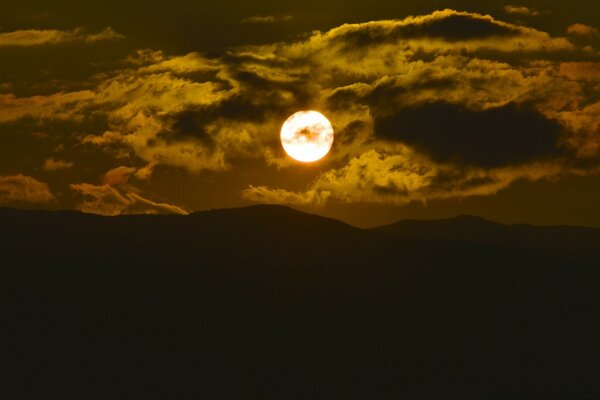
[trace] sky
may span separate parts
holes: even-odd
[[[237,1],[19,1],[7,0],[0,14],[0,206],[39,209],[72,209],[106,215],[141,213],[189,213],[194,211],[261,203],[284,204],[306,211],[337,218],[357,226],[370,227],[406,218],[443,218],[468,213],[503,222],[600,226],[600,3],[582,0],[501,2],[447,1]],[[313,164],[298,163],[285,154],[279,139],[281,125],[292,113],[309,109],[320,111],[331,121],[336,135],[329,155]]]

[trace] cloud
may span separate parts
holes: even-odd
[[[64,93],[58,93],[46,96],[41,95],[21,98],[16,97],[14,94],[0,94],[0,123],[14,121],[26,117],[31,117],[37,119],[66,120],[76,120],[81,116],[84,109],[89,106],[91,100],[95,97],[95,92],[88,90]]]
[[[583,24],[579,23],[576,23],[571,25],[567,28],[567,32],[569,35],[583,37],[589,37],[598,36],[599,34],[597,29],[588,25]]]
[[[109,170],[104,176],[103,180],[106,185],[112,186],[116,186],[122,184],[127,183],[130,175],[136,172],[136,168],[121,166],[116,168]]]
[[[84,137],[83,142],[107,148],[113,148],[119,145],[129,149],[133,155],[147,162],[149,166],[166,165],[184,168],[195,173],[207,170],[226,170],[230,168],[227,157],[252,157],[260,153],[265,141],[264,131],[277,129],[278,120],[298,106],[298,98],[307,97],[311,87],[298,85],[292,74],[254,65],[231,65],[221,60],[209,60],[195,53],[184,56],[158,60],[154,63],[141,68],[125,70],[101,83],[93,100],[96,107],[110,107],[107,113],[112,128],[100,134],[91,134]],[[203,80],[195,80],[199,75]]]
[[[141,194],[141,190],[129,183],[130,178],[142,176],[146,173],[133,167],[119,166],[108,171],[103,175],[101,184],[79,183],[71,184],[70,187],[77,200],[76,208],[83,212],[105,215],[138,214],[187,214],[187,210],[172,204],[152,200]]]
[[[256,16],[252,16],[244,18],[241,22],[248,24],[269,24],[288,21],[292,20],[294,16],[288,15],[265,15],[261,16],[257,14]]]
[[[283,189],[274,189],[264,186],[255,186],[251,185],[243,191],[242,196],[246,199],[257,203],[266,204],[280,204],[322,206],[326,204],[331,195],[331,191],[319,191],[314,189],[310,189],[304,192],[294,192]]]
[[[213,132],[217,126],[201,126],[196,135],[178,134],[178,115],[189,114],[193,109],[198,113],[209,112],[214,116],[212,121],[205,118],[207,124],[215,124],[219,105],[235,95],[239,88],[233,87],[222,76],[221,66],[217,61],[208,59],[196,53],[191,53],[184,56],[166,59],[159,55],[154,55],[153,63],[137,69],[124,70],[99,84],[93,107],[109,107],[107,113],[112,129],[104,132],[85,136],[83,142],[107,148],[122,146],[147,163],[149,167],[146,171],[151,171],[154,165],[165,165],[181,167],[193,172],[199,172],[205,170],[223,170],[229,168],[225,158],[225,149],[206,146],[202,139],[202,131],[207,130]],[[200,74],[205,80],[199,81],[189,78],[186,74]],[[217,133],[211,142],[220,143]]]
[[[536,16],[540,15],[540,12],[534,9],[533,9],[523,6],[522,6],[507,5],[503,7],[504,11],[508,13],[509,14],[513,14],[523,16]]]
[[[0,47],[25,47],[45,45],[52,45],[75,42],[92,43],[103,41],[117,40],[125,37],[108,27],[97,33],[86,33],[82,27],[71,31],[53,30],[22,30],[0,33]]]
[[[570,79],[576,80],[591,81],[600,81],[600,62],[565,62],[560,64],[559,69],[561,74]]]
[[[108,41],[113,40],[124,39],[125,36],[117,32],[110,27],[108,27],[97,33],[84,35],[84,42],[91,43],[103,41]],[[75,30],[76,33],[80,30]]]
[[[568,127],[572,134],[565,138],[566,144],[576,151],[577,158],[587,159],[591,161],[597,161],[598,156],[600,156],[600,101],[587,105],[569,110],[563,110],[556,113],[556,117],[563,122],[564,125]]]
[[[317,53],[335,62],[336,57],[346,60],[350,58],[357,62],[360,57],[351,57],[356,54],[365,57],[369,52],[372,56],[376,52],[387,59],[396,54],[396,60],[402,60],[407,53],[422,52],[430,53],[495,51],[500,52],[515,52],[519,53],[535,51],[548,52],[574,50],[574,45],[564,38],[553,38],[548,33],[527,27],[497,20],[490,16],[447,9],[423,16],[409,17],[402,20],[385,20],[354,24],[346,24],[323,33],[315,33],[305,41],[292,46],[283,45],[274,51],[290,57]]]
[[[210,59],[197,53],[167,58],[160,52],[140,52],[134,61],[143,59],[142,66],[105,75],[94,90],[21,98],[4,94],[0,122],[26,117],[75,119],[92,112],[107,114],[110,130],[86,135],[82,141],[112,150],[121,145],[130,155],[147,162],[149,172],[157,164],[181,167],[193,172],[230,169],[229,158],[265,155],[270,163],[282,165],[264,146],[272,146],[276,139],[265,136],[264,132],[277,131],[280,120],[300,108],[322,107],[329,90],[340,90],[337,80],[401,79],[425,82],[435,80],[474,89],[473,81],[487,78],[489,89],[496,91],[485,99],[499,103],[518,95],[518,91],[508,91],[503,83],[515,84],[526,79],[520,71],[477,59],[469,60],[460,55],[466,49],[545,50],[570,48],[571,44],[563,39],[549,37],[546,33],[506,23],[479,14],[444,10],[429,15],[396,20],[344,25],[324,33],[315,33],[305,41],[234,49],[223,57]],[[456,88],[452,93],[440,91],[444,95],[481,100],[487,91],[461,94]],[[412,59],[421,51],[442,53],[429,63]],[[337,121],[369,112],[355,108],[345,116],[337,115]],[[466,68],[472,72],[472,82],[457,82]],[[367,52],[358,58],[353,51],[343,50],[353,45]]]
[[[128,182],[134,179],[147,179],[161,166],[181,168],[195,174],[210,171],[240,170],[240,161],[263,159],[268,167],[284,169],[294,165],[282,152],[278,136],[282,121],[299,109],[318,109],[331,119],[336,133],[334,148],[322,165],[327,170],[302,192],[251,184],[243,195],[254,201],[315,204],[337,201],[405,202],[495,193],[518,179],[553,179],[573,172],[572,164],[584,162],[594,166],[599,150],[595,62],[582,60],[591,53],[576,43],[533,28],[508,23],[486,15],[444,9],[427,15],[343,25],[324,32],[314,32],[297,41],[237,47],[213,57],[196,53],[168,57],[162,51],[140,50],[120,63],[120,69],[96,75],[79,91],[18,98],[11,94],[0,95],[0,123],[29,118],[41,126],[56,119],[78,123],[91,116],[103,119],[99,129],[81,129],[77,137],[85,149],[93,146],[134,167],[118,167],[105,174],[100,185],[83,183],[73,189],[86,199],[81,206],[107,213],[129,212],[148,197]]]
[[[81,195],[82,199],[75,208],[83,212],[112,216],[124,214],[188,214],[185,210],[172,204],[155,202],[144,197],[132,190],[126,191],[122,191],[114,187],[107,184],[99,185],[94,185],[86,183],[70,184],[71,190],[75,193]]]
[[[521,164],[529,161],[560,155],[557,145],[561,134],[561,127],[557,122],[547,119],[534,110],[529,110],[511,103],[504,106],[478,111],[470,110],[462,106],[439,102],[403,108],[390,115],[376,116],[374,123],[374,132],[376,136],[388,140],[399,141],[431,156],[434,160],[442,162],[455,162],[484,167],[495,167],[513,164]]]
[[[248,200],[261,203],[307,205],[321,206],[332,200],[345,203],[357,202],[405,204],[415,201],[426,202],[434,199],[457,198],[491,195],[507,187],[516,180],[523,179],[533,180],[548,179],[558,176],[561,172],[561,167],[553,163],[536,163],[523,167],[509,167],[494,169],[466,168],[449,164],[438,164],[406,148],[394,154],[384,154],[374,150],[369,150],[350,160],[348,164],[339,169],[333,169],[322,174],[312,183],[306,191],[296,192],[262,186],[251,186],[243,192],[243,197]]]
[[[74,162],[71,162],[63,160],[51,158],[49,158],[44,161],[44,163],[42,167],[45,171],[56,171],[71,168],[74,164]]]
[[[39,181],[34,178],[21,174],[10,176],[0,176],[0,205],[9,205],[17,203],[39,204],[48,203],[55,199],[47,184]]]
[[[151,53],[151,57],[152,63],[148,66],[139,70],[142,72],[172,72],[178,74],[182,74],[198,72],[202,72],[219,71],[219,63],[214,60],[209,59],[196,52],[192,52],[187,54],[187,55],[165,59],[162,54]],[[148,53],[141,53],[142,57],[148,57]]]
[[[109,148],[116,146],[123,146],[133,152],[135,156],[146,162],[151,170],[156,165],[165,165],[184,168],[191,172],[198,172],[206,170],[224,170],[228,168],[223,150],[219,149],[212,151],[194,138],[169,142],[169,138],[159,136],[163,130],[163,121],[140,112],[129,121],[124,122],[118,131],[108,131],[99,136],[91,135],[84,138],[82,142]]]
[[[450,42],[483,39],[493,37],[511,37],[518,36],[521,32],[517,26],[495,20],[491,17],[472,13],[458,12],[453,10],[435,11],[430,15],[415,17],[409,17],[403,20],[378,21],[359,24],[348,24],[327,33],[332,39],[358,47],[389,42],[395,43],[403,39],[423,38],[438,39]]]

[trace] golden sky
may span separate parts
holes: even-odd
[[[284,204],[369,227],[401,218],[435,218],[467,213],[502,221],[600,226],[600,6],[590,1],[505,3],[501,2],[426,1],[260,2],[224,1],[211,5],[181,0],[165,2],[11,2],[0,21],[0,206],[78,210],[109,215],[129,213],[188,213],[197,210],[261,203]],[[323,160],[309,165],[296,162],[284,154],[278,133],[287,116],[304,109],[320,110],[330,120],[336,133],[333,148]]]

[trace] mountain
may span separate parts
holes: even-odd
[[[403,220],[392,224],[374,228],[375,231],[388,233],[399,238],[410,238],[460,241],[502,247],[508,247],[530,251],[540,256],[557,257],[569,260],[595,262],[600,263],[600,254],[597,247],[600,243],[600,229],[568,226],[538,226],[523,224],[515,224],[509,225],[492,222],[475,216],[462,215],[455,218],[435,220]]]
[[[598,393],[600,321],[599,264],[582,259],[570,259],[512,246],[497,239],[475,244],[458,235],[450,240],[426,232],[425,238],[399,237],[386,231],[358,229],[341,222],[279,206],[256,206],[245,208],[207,211],[187,215],[144,215],[108,217],[71,212],[28,211],[0,209],[2,363],[7,366],[4,381],[25,398],[58,394],[68,398],[386,398],[404,396],[411,398],[461,397],[466,398],[578,398]],[[458,232],[468,232],[473,224],[496,225],[481,221],[459,218],[450,224]]]

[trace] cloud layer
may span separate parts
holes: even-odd
[[[122,62],[119,68],[94,76],[80,89],[20,98],[12,93],[0,94],[0,124],[33,119],[39,125],[68,121],[81,125],[73,148],[103,152],[114,159],[114,168],[93,183],[75,182],[69,187],[78,198],[78,209],[112,215],[133,212],[186,212],[183,208],[152,200],[138,188],[160,168],[177,168],[194,175],[232,170],[243,177],[240,160],[259,162],[284,174],[294,163],[282,152],[278,138],[281,124],[291,113],[303,109],[318,109],[332,121],[336,135],[333,149],[315,180],[300,190],[248,182],[242,197],[259,202],[323,205],[329,201],[404,204],[414,201],[493,194],[519,180],[557,179],[574,174],[583,175],[597,173],[600,151],[600,69],[593,48],[530,27],[505,22],[487,15],[443,9],[427,15],[343,25],[324,32],[313,32],[297,41],[234,48],[213,58],[198,53],[170,56],[155,50],[140,50]],[[117,35],[111,31],[90,36],[79,32],[4,35],[4,43],[19,43],[23,46],[72,40],[93,41]],[[46,171],[68,168],[68,164],[47,155]],[[535,15],[533,11],[515,7],[504,9],[511,14]],[[584,29],[573,24],[568,34],[584,36]],[[90,120],[103,121],[92,130]],[[249,23],[273,22],[267,18]]]
[[[4,206],[7,205],[23,203],[32,204],[42,204],[52,202],[55,198],[47,184],[39,181],[29,176],[19,174],[11,176],[0,176],[0,205]]]
[[[523,16],[536,16],[540,15],[539,11],[523,6],[507,5],[503,8],[506,13],[513,14]]]
[[[136,171],[135,168],[120,166],[109,171],[104,175],[102,184],[79,183],[69,185],[72,191],[79,200],[76,206],[77,209],[84,212],[111,216],[125,214],[177,214],[186,215],[187,211],[177,206],[163,202],[156,202],[145,197],[141,194],[139,189],[132,185],[128,184],[129,177]]]
[[[0,33],[0,47],[25,47],[45,45],[53,45],[65,43],[78,42],[92,43],[96,42],[122,39],[125,37],[112,29],[108,27],[97,33],[87,33],[84,29],[80,28],[71,31],[55,30],[22,30]]]

